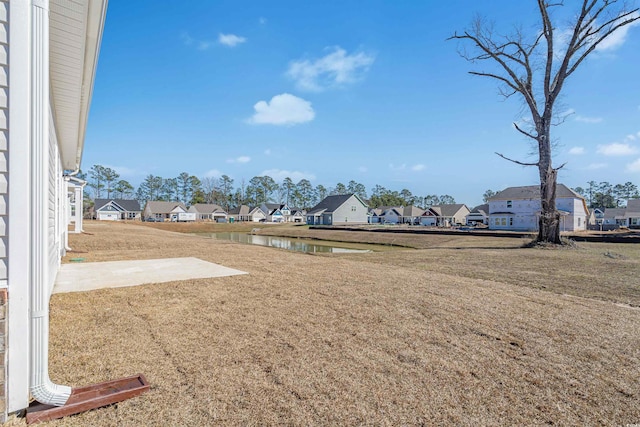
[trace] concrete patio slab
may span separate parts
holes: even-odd
[[[244,274],[248,273],[201,260],[193,257],[181,258],[100,262],[69,264],[63,264],[60,269],[56,278],[53,293],[79,292],[104,288],[110,288],[136,286],[145,284],[204,278],[212,278]]]

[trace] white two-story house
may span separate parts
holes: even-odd
[[[498,193],[489,200],[489,228],[499,230],[534,231],[538,230],[538,224],[541,208],[540,186],[510,187]],[[584,198],[563,184],[557,184],[556,199],[556,207],[561,215],[560,231],[571,231],[586,230],[587,226],[588,210]]]

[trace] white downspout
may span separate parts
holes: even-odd
[[[30,388],[32,396],[41,403],[60,407],[66,403],[71,393],[71,387],[55,384],[50,380],[48,371],[49,329],[49,304],[50,296],[48,282],[53,272],[49,271],[48,244],[48,219],[49,161],[49,110],[50,106],[49,89],[49,0],[32,0],[32,50],[31,103],[32,107],[31,128],[31,168],[32,172],[31,213],[30,310]]]

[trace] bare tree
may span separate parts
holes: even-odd
[[[491,62],[496,71],[470,71],[471,74],[497,80],[501,84],[500,92],[506,99],[516,94],[523,98],[525,104],[530,112],[532,121],[530,129],[514,123],[516,130],[536,142],[538,150],[538,162],[529,163],[511,159],[499,153],[500,157],[524,166],[535,166],[539,169],[541,200],[541,211],[537,241],[544,242],[560,243],[560,215],[556,208],[556,191],[557,173],[564,165],[554,167],[552,161],[551,127],[558,123],[558,116],[554,114],[554,107],[566,81],[595,49],[615,31],[640,19],[638,8],[633,9],[618,5],[618,0],[584,0],[568,32],[560,31],[554,27],[550,16],[554,8],[565,6],[562,0],[549,1],[537,0],[541,21],[540,32],[528,36],[517,30],[512,35],[502,36],[495,33],[490,25],[480,18],[476,19],[468,30],[461,34],[455,33],[451,38],[474,44],[474,54],[460,52],[464,58],[473,63]],[[567,41],[562,37],[568,33]]]

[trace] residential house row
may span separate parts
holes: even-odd
[[[286,204],[265,203],[254,207],[243,205],[227,211],[217,204],[195,204],[187,208],[182,202],[148,201],[143,210],[135,201],[115,199],[96,199],[93,219],[105,220],[186,221],[297,223],[305,223],[311,225],[399,224],[441,227],[471,226],[488,228],[494,230],[537,231],[541,209],[540,190],[538,185],[507,188],[493,196],[488,202],[470,209],[464,204],[449,204],[437,205],[424,209],[414,206],[388,206],[369,208],[366,201],[354,194],[328,196],[308,211],[290,207]],[[640,228],[640,199],[630,200],[626,208],[589,211],[584,198],[563,184],[557,184],[556,205],[560,215],[560,231],[577,231],[589,229],[609,229],[621,227]]]

